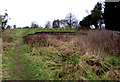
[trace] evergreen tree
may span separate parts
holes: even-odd
[[[102,3],[100,3],[98,2],[95,6],[93,10],[91,11],[92,19],[92,23],[97,29],[98,27],[98,22],[103,19],[102,12]],[[100,25],[101,25],[101,24],[100,23]]]
[[[105,28],[107,29],[120,31],[120,2],[105,2],[104,16],[105,22]]]
[[[98,23],[102,23],[100,22],[103,20],[102,11],[102,4],[98,2],[95,6],[91,12],[91,14],[85,17],[84,18],[81,22],[80,20],[80,24],[79,22],[80,25],[85,27],[90,28],[90,25],[94,25],[97,29],[98,27]],[[102,24],[100,24],[100,25],[101,25]]]
[[[54,29],[55,28],[59,28],[60,26],[60,21],[58,20],[54,20],[52,25]]]

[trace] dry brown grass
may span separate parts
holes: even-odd
[[[46,34],[42,35],[29,35],[22,38],[24,38],[24,42],[29,44],[31,45],[35,45],[36,43],[36,46],[44,46],[48,47],[49,46],[53,46],[60,50],[69,51],[67,52],[71,51],[80,52],[79,54],[83,54],[87,53],[99,55],[107,54],[111,55],[116,54],[118,55],[120,52],[120,36],[115,33],[111,32],[113,31],[103,30],[97,30],[85,35],[83,35],[80,33],[79,33],[76,35],[50,35]]]
[[[105,30],[100,30],[99,32],[99,30],[94,32],[90,34],[89,34],[85,37],[83,37],[84,44],[83,48],[84,46],[88,53],[89,52],[90,53],[99,55],[107,53],[108,54],[113,54],[111,55],[116,54],[118,55],[120,52],[120,36],[116,34],[111,31]]]
[[[2,38],[0,38],[0,56],[2,52]]]
[[[4,42],[8,42],[9,43],[13,42],[14,39],[10,36],[6,34],[2,34],[2,41]]]
[[[78,80],[97,79],[101,79],[101,77],[100,76],[104,74],[103,78],[107,78],[113,80],[111,79],[115,77],[115,73],[118,77],[118,74],[118,72],[114,72],[114,73],[109,70],[113,69],[113,67],[111,64],[104,62],[103,58],[100,58],[104,55],[111,55],[115,54],[119,55],[120,51],[120,36],[110,31],[104,30],[97,30],[90,32],[91,33],[83,34],[79,33],[75,35],[38,35],[30,36],[31,38],[24,39],[25,43],[29,42],[28,43],[29,45],[34,44],[35,44],[35,48],[33,52],[30,53],[34,54],[34,58],[35,57],[37,57],[41,60],[45,61],[49,61],[50,62],[46,62],[44,65],[49,68],[52,67],[60,67],[57,69],[55,68],[51,69],[56,71],[56,73],[57,77],[63,80],[73,79]],[[38,52],[43,55],[45,56],[39,56],[35,55]],[[108,76],[112,73],[113,76],[112,77]],[[118,79],[120,77],[116,78],[114,79]],[[55,52],[56,50],[57,52],[57,53]],[[31,58],[33,56],[32,54]],[[48,57],[51,56],[53,57]],[[50,52],[51,51],[53,52]]]

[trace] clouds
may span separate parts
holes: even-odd
[[[43,25],[42,26],[48,21],[53,21],[55,19],[63,19],[66,15],[67,13],[72,12],[76,15],[79,20],[82,20],[83,17],[87,15],[86,10],[87,10],[91,11],[89,10],[93,9],[94,5],[96,4],[98,0],[2,0],[2,3],[5,3],[1,5],[2,10],[1,8],[0,11],[3,12],[4,12],[5,9],[9,10],[8,11],[8,13],[11,18],[11,21],[10,19],[9,24],[12,24],[10,25],[16,24],[18,26],[23,26],[30,25],[32,21],[37,21],[39,25]]]

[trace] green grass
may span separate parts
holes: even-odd
[[[109,57],[109,59],[107,59],[108,63],[109,63],[114,66],[120,66],[120,60],[119,62],[118,58],[114,57]]]
[[[74,56],[72,57],[71,58],[71,63],[79,63],[79,56]]]
[[[3,64],[4,62],[3,67],[6,67],[2,69],[3,73],[6,72],[8,73],[6,75],[5,73],[5,78],[2,79],[4,80],[11,79],[12,80],[17,79],[16,76],[13,75],[14,70],[13,72],[14,65],[13,60],[12,54],[13,56],[13,46],[12,49],[11,47],[9,51],[4,51],[3,53],[2,60]]]
[[[70,54],[66,55],[64,52],[64,50],[59,50],[58,47],[53,47],[55,46],[49,47],[40,47],[36,46],[32,47],[28,45],[23,43],[23,41],[22,37],[25,35],[29,34],[33,34],[36,32],[53,32],[51,31],[60,32],[76,32],[76,29],[64,28],[35,28],[31,29],[9,29],[5,30],[3,34],[6,34],[15,39],[10,43],[8,43],[12,46],[6,46],[8,50],[4,50],[3,53],[3,57],[2,57],[4,62],[3,63],[4,68],[3,71],[4,74],[3,80],[16,80],[20,79],[18,74],[18,76],[17,77],[14,68],[16,65],[16,63],[14,61],[14,56],[16,48],[15,45],[18,44],[20,45],[18,51],[19,49],[19,53],[20,61],[24,62],[23,67],[26,71],[26,73],[22,76],[25,81],[27,79],[32,80],[74,80],[78,79],[77,80],[81,77],[83,77],[89,80],[109,80],[109,78],[105,78],[105,75],[107,72],[100,75],[96,76],[96,74],[93,70],[94,67],[91,66],[86,63],[86,61],[89,61],[93,59],[91,55],[83,57],[83,53],[82,55],[78,54]],[[107,57],[102,60],[103,66],[105,65],[104,63],[106,62],[110,64],[112,67],[116,66],[120,66],[119,59],[118,57],[112,56],[111,57]],[[92,30],[82,30],[78,32],[85,33],[91,33],[94,31]],[[58,54],[65,54],[66,57],[58,56]],[[5,72],[7,72],[7,75],[5,75],[4,76]],[[55,50],[51,49],[53,48],[57,49]],[[6,42],[2,43],[5,44],[8,42]],[[70,51],[76,51],[74,50],[70,49],[72,50]],[[81,65],[82,67],[79,66]],[[71,45],[70,47],[72,47]],[[65,58],[65,62],[64,60]],[[99,68],[98,66],[97,68]],[[85,72],[87,73],[84,73]]]

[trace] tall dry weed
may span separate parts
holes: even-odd
[[[89,33],[87,36],[79,37],[80,42],[79,40],[79,42],[86,51],[87,52],[95,54],[105,54],[103,53],[112,54],[119,54],[120,52],[120,36],[115,33],[111,32],[113,31],[103,30],[99,30],[97,31],[97,30],[92,33]]]
[[[88,33],[84,35],[80,33],[79,33],[75,35],[67,35],[63,34],[53,35],[46,34],[42,35],[30,35],[23,37],[25,43],[27,43],[31,45],[35,44],[39,46],[44,46],[48,47],[49,46],[53,46],[57,48],[62,49],[69,51],[73,50],[80,54],[90,53],[99,55],[104,54],[115,54],[119,55],[120,51],[120,35],[116,34],[118,33],[113,33],[112,31],[104,30],[96,30],[90,33]]]

